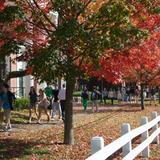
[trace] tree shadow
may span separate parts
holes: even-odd
[[[109,113],[124,112],[137,112],[141,111],[141,110],[140,106],[131,104],[126,104],[128,105],[124,104],[121,104],[117,105],[112,105],[100,106],[99,108],[99,112],[94,112],[98,114],[99,113]],[[74,114],[76,115],[77,114],[81,114],[85,112],[80,108],[77,109],[75,106]],[[92,106],[89,106],[87,112],[85,113],[89,114],[93,114],[91,107]]]
[[[32,142],[26,142],[22,140],[12,139],[2,139],[4,140],[0,140],[0,159],[11,159],[20,158],[26,155],[28,155],[32,154],[31,152],[31,148],[37,145],[38,145],[38,143]]]
[[[26,157],[27,156],[32,156],[30,155],[36,154],[40,156],[45,156],[50,154],[50,151],[45,147],[52,145],[53,145],[53,143],[52,144],[43,142],[45,143],[38,142],[28,141],[13,139],[2,139],[4,140],[0,140],[0,160],[17,159],[17,158],[22,159]],[[55,142],[54,144],[58,144],[64,145],[61,142],[57,143]],[[42,147],[39,147],[40,146]]]
[[[16,124],[24,124],[24,122],[28,122],[29,118],[29,116],[19,113],[14,113],[13,116],[12,120],[11,118],[11,123]],[[37,119],[33,117],[32,119],[33,121],[37,120]]]

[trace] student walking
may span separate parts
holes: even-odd
[[[44,90],[45,96],[46,94],[47,100],[48,100],[50,104],[48,106],[49,111],[50,109],[50,115],[52,112],[51,113],[52,108],[52,104],[53,94],[53,89],[49,84],[47,81],[47,86]]]
[[[58,112],[59,119],[61,119],[61,113],[62,115],[61,110],[61,108],[58,97],[59,93],[59,91],[57,87],[57,85],[56,85],[54,90],[53,91],[52,107],[52,118],[54,118],[55,117],[57,112]]]
[[[97,89],[96,86],[94,86],[93,91],[91,94],[91,99],[93,104],[92,107],[92,112],[94,112],[94,108],[96,108],[96,112],[100,111],[98,109],[98,100],[100,93]]]
[[[111,88],[108,94],[108,96],[111,100],[111,104],[114,105],[114,92]]]
[[[9,90],[9,86],[8,84],[4,84],[2,88],[2,93],[0,97],[0,102],[2,106],[4,113],[4,119],[6,124],[4,130],[4,131],[8,131],[12,129],[11,122],[11,110],[13,110],[13,104],[15,100],[15,98],[14,94],[10,91]]]
[[[32,115],[33,109],[38,119],[37,106],[37,101],[38,99],[37,98],[38,96],[34,87],[32,87],[30,88],[29,97],[30,102],[29,111],[29,123],[31,123],[32,119]]]
[[[60,101],[61,108],[62,114],[62,119],[65,120],[65,110],[66,96],[66,91],[65,84],[63,84],[62,89],[59,90],[58,98]]]
[[[106,101],[108,97],[108,92],[106,88],[104,88],[104,90],[102,92],[102,96],[105,106],[107,103]]]
[[[50,87],[49,83],[47,83],[47,86],[44,91],[46,96],[49,101],[52,99],[53,95],[53,90],[51,86]]]
[[[88,105],[89,96],[87,88],[85,87],[83,90],[81,95],[82,99],[82,103],[84,108],[84,111],[85,113]]]
[[[121,103],[122,99],[122,94],[120,89],[118,89],[117,93],[117,97],[118,103]]]
[[[138,87],[139,86],[136,86],[135,91],[135,104],[138,104],[139,101],[140,91]]]
[[[38,111],[39,113],[38,118],[38,122],[40,125],[41,121],[40,123],[42,114],[43,110],[45,114],[46,114],[48,122],[50,121],[50,114],[48,112],[48,107],[50,103],[49,102],[47,99],[47,98],[43,90],[41,88],[39,91],[39,96]]]

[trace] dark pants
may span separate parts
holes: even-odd
[[[114,105],[114,98],[111,98],[111,104]]]
[[[65,100],[61,100],[60,102],[62,114],[62,117],[64,120],[65,116],[65,103],[66,101]]]
[[[105,104],[107,104],[107,98],[109,97],[105,96],[103,97],[104,103]]]

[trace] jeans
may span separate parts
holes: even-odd
[[[60,100],[61,109],[62,113],[62,117],[64,120],[65,116],[65,105],[66,101],[64,100]]]
[[[52,117],[54,117],[54,115],[55,117],[57,110],[60,117],[62,113],[60,104],[58,103],[60,102],[53,102],[52,107]]]

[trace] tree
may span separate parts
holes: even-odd
[[[112,83],[122,83],[124,80],[130,82],[137,82],[141,84],[141,108],[144,109],[144,104],[143,89],[145,84],[151,84],[149,83],[155,84],[158,82],[160,73],[160,65],[159,67],[160,61],[159,62],[160,56],[160,17],[159,12],[158,3],[152,4],[154,5],[149,5],[148,1],[146,1],[143,5],[139,3],[137,4],[137,8],[138,12],[134,13],[132,16],[132,21],[136,26],[141,28],[142,29],[147,30],[148,34],[148,35],[147,39],[145,39],[138,45],[133,46],[129,48],[126,48],[119,54],[113,50],[106,50],[106,55],[102,56],[99,62],[101,67],[100,67],[98,71],[94,69],[94,65],[85,65],[86,69],[88,70],[88,74],[93,75],[97,77],[103,78]]]
[[[151,36],[149,37],[150,38],[139,45],[130,49],[127,54],[122,53],[120,54],[116,54],[109,58],[107,57],[103,57],[100,61],[101,68],[100,68],[98,72],[89,66],[90,70],[88,74],[93,75],[97,77],[103,78],[110,82],[115,83],[122,83],[123,81],[130,82],[135,82],[140,83],[141,87],[141,105],[142,111],[144,108],[144,100],[143,93],[145,84],[146,85],[157,85],[159,84],[160,76],[160,44],[159,46],[160,40],[160,35],[158,31]]]
[[[13,4],[15,3],[3,0],[0,3],[0,73],[1,73],[0,77],[0,81],[8,80],[11,78],[13,78],[19,76],[23,76],[25,75],[25,71],[10,73],[6,74],[6,61],[5,59],[6,57],[11,55],[12,54],[17,54],[19,53],[20,45],[24,45],[24,41],[27,35],[25,31],[25,27],[22,20],[23,16],[23,14],[19,7]]]
[[[98,64],[99,59],[104,55],[106,49],[111,49],[117,51],[119,51],[135,43],[144,36],[144,32],[138,29],[131,21],[131,16],[135,11],[135,7],[133,10],[133,4],[129,1],[123,0],[119,1],[113,0],[106,1],[102,0],[98,0],[94,1],[90,0],[77,0],[71,1],[59,0],[51,1],[53,0],[40,1],[22,0],[17,2],[24,12],[25,16],[25,21],[28,25],[28,32],[42,33],[41,38],[44,45],[38,46],[36,41],[32,41],[31,49],[25,54],[23,58],[28,61],[28,66],[32,67],[32,74],[36,77],[42,80],[52,81],[57,76],[64,77],[67,83],[66,100],[66,107],[64,137],[64,144],[74,144],[73,127],[73,105],[72,103],[74,86],[76,77],[82,74],[82,69],[83,64]],[[56,12],[58,13],[58,25],[53,22],[50,15]]]

